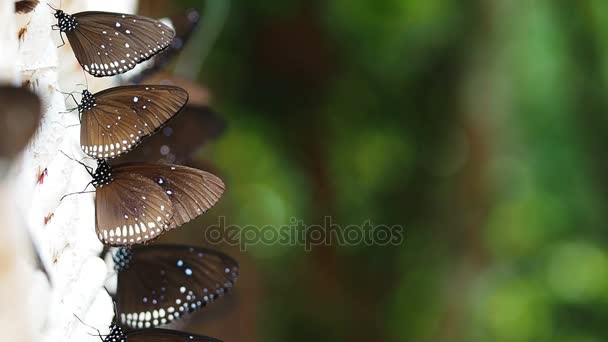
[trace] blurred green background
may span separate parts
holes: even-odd
[[[590,342],[608,340],[608,258],[606,226],[608,163],[603,156],[608,140],[608,3],[604,0],[381,0],[355,1],[331,0],[184,1],[154,2],[157,15],[190,7],[202,9],[203,22],[220,22],[218,7],[228,12],[221,32],[209,52],[197,80],[212,93],[212,106],[228,123],[226,134],[200,151],[201,158],[210,161],[229,185],[224,200],[202,221],[211,225],[223,214],[229,224],[284,225],[294,216],[309,224],[321,224],[326,215],[342,226],[370,220],[376,224],[403,225],[405,238],[402,246],[319,246],[307,253],[302,246],[257,245],[244,252],[226,249],[241,262],[241,276],[231,300],[210,307],[190,329],[231,341],[547,341]],[[191,45],[205,45],[210,41],[193,41]]]

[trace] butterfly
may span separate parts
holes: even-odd
[[[204,213],[216,203],[224,192],[224,185],[221,179],[210,173],[189,167],[169,164],[123,163],[111,167],[105,159],[97,159],[97,168],[93,174],[91,167],[83,164],[93,179],[90,184],[95,187],[96,199],[96,233],[101,242],[109,246],[127,246],[146,243]]]
[[[145,144],[140,144],[127,155],[123,157],[125,161],[141,161],[160,162],[192,166],[194,156],[198,149],[210,141],[217,139],[224,131],[226,127],[226,122],[208,107],[204,106],[200,106],[186,105],[179,115],[162,128],[160,132],[148,138]]]
[[[200,19],[200,13],[195,9],[189,9],[184,12],[170,17],[169,19],[175,31],[175,36],[169,47],[161,54],[157,55],[146,64],[143,70],[129,79],[129,83],[138,84],[150,76],[161,70],[175,58],[189,40],[198,26]]]
[[[42,107],[41,102],[38,96],[25,88],[16,87],[5,85],[0,85],[0,130],[3,132],[0,135],[0,158],[11,158],[18,154],[28,143],[36,131],[42,116]]]
[[[174,37],[175,33],[170,27],[157,20],[141,16],[106,12],[81,12],[71,15],[56,9],[54,15],[59,21],[52,28],[66,34],[78,61],[85,71],[96,77],[111,76],[127,72],[132,69],[138,64],[149,59],[169,46]]]
[[[110,88],[94,94],[85,89],[82,93],[82,99],[78,106],[81,124],[81,147],[85,154],[95,158],[112,158],[127,152],[139,143],[141,139],[152,134],[173,117],[184,107],[188,100],[188,93],[181,88],[173,86],[149,85],[142,85],[138,86],[125,86]]]
[[[221,297],[233,287],[238,275],[238,264],[232,258],[218,251],[198,247],[174,245],[154,245],[145,247],[119,248],[113,256],[115,266],[118,276],[118,282],[116,299],[118,316],[121,324],[133,329],[155,327],[169,323],[188,313],[194,312]]]
[[[222,342],[222,341],[211,337],[173,330],[161,329],[147,329],[134,331],[125,333],[122,328],[115,323],[110,326],[110,333],[104,337],[98,330],[99,337],[103,337],[102,342]]]

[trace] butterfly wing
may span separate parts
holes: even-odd
[[[219,116],[207,107],[186,105],[180,113],[163,128],[161,132],[147,138],[146,143],[139,145],[131,151],[128,155],[123,157],[127,161],[138,161],[161,162],[193,166],[188,164],[192,159],[197,150],[203,146],[208,142],[217,139],[224,131],[227,123]]]
[[[164,53],[155,56],[146,67],[129,80],[131,82],[137,84],[148,77],[159,71],[173,60],[188,42],[198,25],[200,19],[200,15],[196,9],[189,9],[184,12],[173,16],[169,18],[176,33],[174,38],[170,45]]]
[[[169,229],[175,228],[191,220],[207,211],[219,200],[225,189],[223,182],[213,174],[200,170],[184,166],[168,164],[126,163],[114,167],[114,170],[122,170],[120,172],[135,173],[153,181],[161,187],[170,200],[173,214],[169,225]]]
[[[152,134],[171,119],[184,107],[188,100],[188,93],[180,87],[153,85],[143,86],[126,86],[110,88],[94,95],[94,106],[82,112],[81,123],[81,147],[87,155],[97,158],[111,158],[127,152],[141,141],[141,139]]]
[[[138,64],[150,58],[169,46],[175,34],[171,28],[157,20],[141,16],[106,12],[81,12],[73,15],[78,25],[72,30],[65,33],[81,66],[90,74],[97,77],[111,76],[123,73],[132,69]]]
[[[39,1],[40,0],[21,0],[15,2],[15,12],[18,13],[28,13],[32,11],[38,5]]]
[[[41,102],[37,95],[24,88],[20,88],[8,86],[0,86],[0,131],[3,131],[0,135],[0,157],[13,157],[23,149],[37,129],[41,116]]]
[[[221,342],[223,341],[207,336],[190,334],[190,333],[173,330],[161,329],[146,329],[144,330],[139,330],[128,333],[126,341],[131,342],[193,342]]]
[[[118,273],[117,302],[117,307],[121,323],[131,328],[147,328],[167,324],[186,313],[193,312],[222,296],[233,287],[238,275],[238,264],[230,257],[220,252],[209,249],[188,246],[166,245],[154,245],[143,247],[136,247],[130,250],[130,259],[127,266]]]
[[[140,175],[113,169],[112,176],[113,180],[108,184],[96,188],[96,232],[99,238],[104,244],[112,246],[126,246],[148,242],[160,236],[168,227],[172,223],[171,218],[173,214],[171,201],[160,186],[153,181]]]

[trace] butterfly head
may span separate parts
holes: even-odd
[[[78,24],[73,16],[70,15],[66,13],[61,10],[57,10],[54,14],[55,18],[59,19],[58,20],[58,25],[61,32],[68,32],[74,30],[75,28]]]
[[[110,166],[106,160],[102,159],[97,159],[97,168],[93,175],[93,179],[92,183],[95,188],[99,187],[103,187],[105,185],[109,184],[112,180],[112,170]]]
[[[105,342],[126,342],[127,340],[126,336],[122,329],[116,323],[112,323],[110,327],[110,333],[102,340]]]
[[[83,111],[92,109],[95,105],[95,98],[92,93],[85,89],[82,93],[82,99],[78,107],[79,112],[83,112]]]
[[[118,272],[121,272],[129,269],[132,257],[132,253],[131,249],[123,247],[122,247],[117,250],[117,251],[113,256],[114,265],[114,269]]]

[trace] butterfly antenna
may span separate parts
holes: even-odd
[[[85,164],[81,161],[75,159],[69,156],[64,152],[60,150],[61,153],[69,159],[78,163],[82,165],[92,177],[93,176],[93,172],[92,174],[93,168]]]
[[[68,95],[68,96],[72,97],[73,101],[78,105],[78,103],[73,94],[78,92],[71,91],[73,92],[63,92],[59,90],[56,87],[55,89],[56,91],[64,95]],[[73,108],[72,112],[74,110]]]
[[[115,320],[118,320],[118,314],[117,305],[115,300],[113,300],[114,312],[115,316]],[[105,289],[105,286],[104,287]],[[106,290],[107,292],[107,289]]]
[[[56,11],[57,11],[57,9],[53,7],[50,3],[47,3],[48,6],[52,9]]]
[[[103,287],[107,294],[112,298],[114,297],[112,295],[106,286],[104,285]],[[115,303],[113,299],[114,310],[115,308]]]
[[[71,128],[76,126],[80,126],[82,124],[78,123],[80,124],[76,124],[65,126],[64,127],[64,128],[68,129],[66,128]]]
[[[59,89],[55,87],[55,90],[60,93],[66,95],[72,94],[77,92],[72,91],[74,92],[63,92],[59,90]]]
[[[111,254],[112,250],[111,247],[104,245],[103,244],[103,248],[100,254],[100,258],[104,259],[108,254],[113,255]]]
[[[82,85],[86,87],[86,89],[89,89],[87,76],[86,75],[84,68],[82,68],[82,72],[85,80],[86,85],[80,84],[77,85]]]

